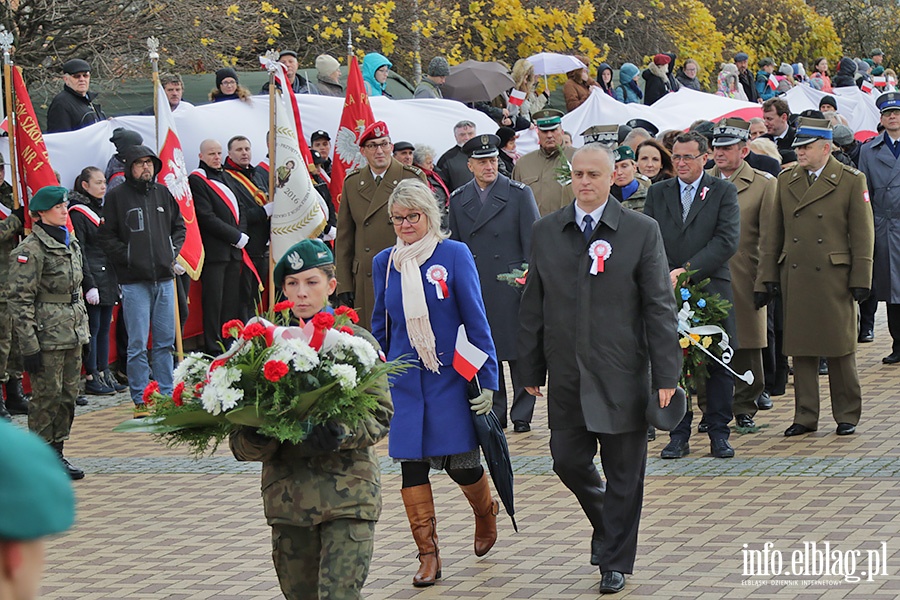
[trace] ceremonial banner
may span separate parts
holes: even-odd
[[[316,170],[310,149],[305,138],[303,131],[301,117],[296,94],[292,93],[292,88],[287,82],[287,75],[285,66],[281,62],[276,62],[277,69],[274,74],[275,79],[278,83],[281,90],[287,90],[280,95],[276,93],[275,101],[289,99],[294,124],[296,129],[300,152],[309,171],[313,172]],[[266,59],[262,57],[259,59],[265,64]]]
[[[283,103],[276,97],[275,104],[275,151],[273,163],[270,167],[275,169],[275,177],[271,223],[270,253],[273,261],[277,263],[290,247],[303,239],[317,237],[327,226],[327,210],[323,210],[324,201],[315,189],[301,152],[296,128]]]
[[[349,67],[345,100],[338,131],[335,137],[335,142],[330,191],[336,210],[339,210],[343,185],[346,173],[365,164],[365,160],[360,152],[357,140],[360,133],[375,120],[356,57],[352,55]]]
[[[31,221],[27,208],[28,201],[36,191],[46,186],[60,185],[54,173],[38,122],[19,67],[15,67],[11,70],[14,91],[15,123],[15,141],[20,185],[23,192],[21,196],[25,208],[25,229],[31,229]],[[72,230],[70,221],[67,226]]]
[[[178,203],[186,228],[185,240],[177,260],[194,281],[199,280],[204,260],[204,251],[191,192],[188,181],[188,171],[185,163],[184,156],[171,109],[163,87],[157,82],[157,153],[162,163],[162,169],[157,175],[157,181],[167,187]]]

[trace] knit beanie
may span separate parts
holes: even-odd
[[[229,78],[233,78],[237,84],[239,83],[239,79],[236,72],[233,68],[228,67],[217,70],[215,74],[216,86],[220,87],[223,80]]]
[[[316,58],[315,64],[319,78],[327,78],[340,68],[340,64],[337,59],[327,54],[323,54]]]

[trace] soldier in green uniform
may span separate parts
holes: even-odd
[[[30,201],[29,210],[35,222],[33,232],[10,253],[8,302],[10,313],[16,315],[14,326],[18,335],[25,369],[30,374],[32,397],[28,418],[29,428],[48,442],[56,451],[72,479],[81,479],[85,474],[64,457],[63,446],[69,435],[74,416],[75,399],[79,389],[82,347],[89,339],[87,315],[81,292],[82,272],[82,253],[79,242],[67,229],[67,189],[59,186],[47,186],[39,190]]]
[[[510,178],[528,185],[532,189],[541,217],[545,216],[571,203],[574,196],[571,185],[571,158],[575,151],[573,147],[562,148],[563,133],[561,125],[562,112],[552,109],[546,109],[534,113],[532,117],[538,129],[539,148],[523,156],[517,161]]]
[[[260,435],[250,428],[243,428],[230,436],[230,445],[235,458],[244,461],[263,461],[262,491],[265,514],[272,529],[273,559],[283,594],[289,600],[358,600],[367,576],[374,547],[374,529],[381,512],[380,468],[374,445],[387,435],[393,409],[385,376],[375,391],[381,396],[378,410],[353,429],[334,421],[316,426],[306,440],[299,444],[285,443]],[[337,287],[333,255],[321,240],[303,240],[290,248],[274,268],[274,282],[294,305],[293,314],[306,321],[322,310],[331,311],[327,300]],[[378,350],[377,341],[366,331],[354,325],[354,334],[366,339]]]
[[[2,212],[0,223],[0,284],[0,380],[6,388],[6,402],[0,395],[0,418],[9,418],[11,414],[27,414],[28,410],[21,384],[21,358],[14,335],[11,314],[7,308],[8,264],[6,258],[11,250],[18,244],[18,238],[23,233],[24,210],[21,206],[13,211],[12,186],[4,181],[5,169],[5,159],[0,153],[0,212]]]

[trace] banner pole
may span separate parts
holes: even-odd
[[[8,132],[10,177],[12,189],[13,209],[18,209],[20,205],[18,182],[18,165],[15,142],[16,122],[16,113],[13,101],[12,72],[13,67],[10,55],[13,39],[12,33],[4,30],[0,30],[0,46],[3,52],[3,79],[5,91],[5,102],[7,117],[7,128]]]
[[[276,67],[277,54],[271,49],[266,55],[269,61],[267,67],[269,78],[269,130],[267,138],[269,167],[268,176],[268,203],[274,202],[275,185],[276,155],[275,139],[276,135],[275,103],[276,99],[275,71]],[[275,303],[276,293],[274,285],[274,265],[273,246],[270,233],[270,251],[267,283],[269,292],[268,297],[269,303],[268,310],[271,314]]]

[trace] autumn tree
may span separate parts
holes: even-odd
[[[830,17],[843,43],[844,50],[852,57],[868,57],[872,49],[879,48],[886,52],[885,63],[894,65],[900,58],[900,40],[896,34],[900,29],[900,8],[896,0],[816,0],[812,3],[819,12]]]

